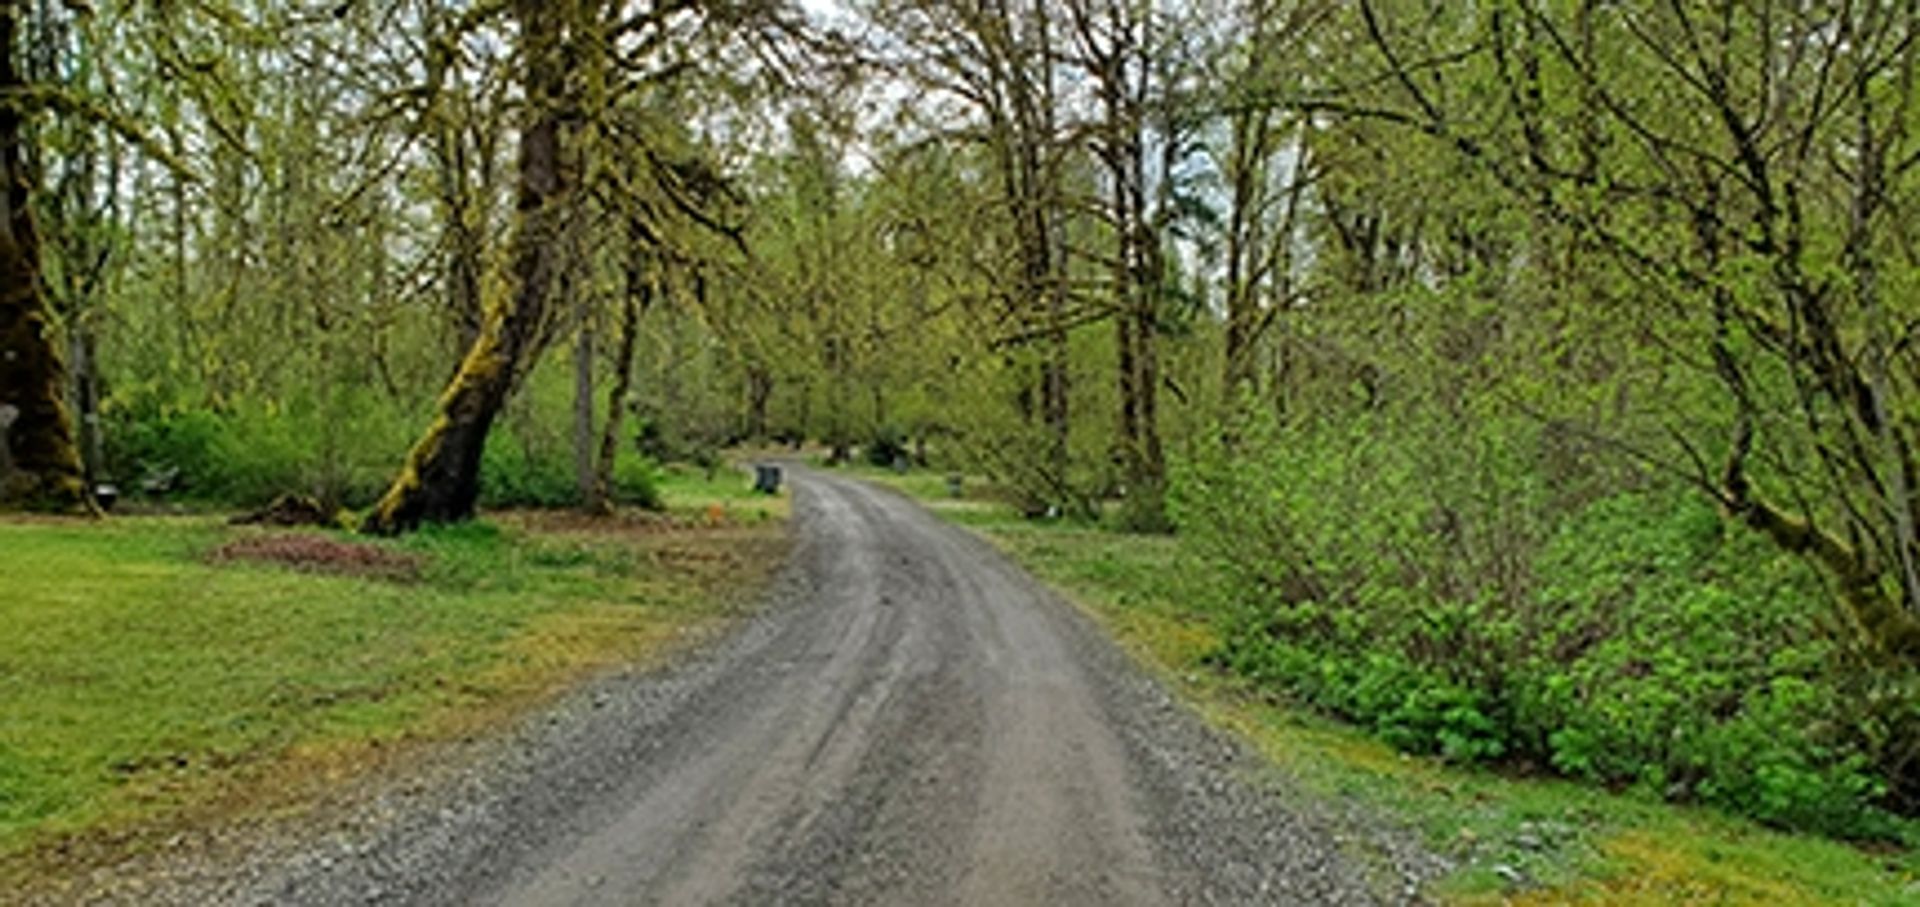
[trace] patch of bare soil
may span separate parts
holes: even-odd
[[[254,562],[274,564],[306,572],[378,578],[399,581],[411,581],[419,579],[422,562],[418,556],[392,551],[372,544],[345,541],[315,534],[293,533],[277,533],[245,537],[223,544],[209,553],[206,559],[212,563]]]

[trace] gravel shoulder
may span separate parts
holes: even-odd
[[[603,678],[498,738],[454,749],[406,778],[371,781],[318,821],[155,871],[129,874],[93,893],[96,900],[127,903],[562,905],[616,903],[1050,904],[1369,903],[1412,901],[1437,865],[1389,826],[1297,792],[1236,743],[1209,729],[1081,615],[981,541],[891,491],[807,470],[793,470],[797,545],[764,610],[731,635],[668,669]]]

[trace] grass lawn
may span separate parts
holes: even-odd
[[[1124,535],[1091,526],[1024,521],[1004,506],[978,497],[950,499],[940,476],[859,469],[856,474],[895,486],[957,523],[971,527],[1094,616],[1127,648],[1181,692],[1208,720],[1247,739],[1291,779],[1323,794],[1354,799],[1382,813],[1399,817],[1458,867],[1433,893],[1453,904],[1920,905],[1920,859],[1911,851],[1863,848],[1818,837],[1780,833],[1719,812],[1644,800],[1553,779],[1516,778],[1400,754],[1360,730],[1279,702],[1203,664],[1216,641],[1176,538]]]
[[[739,615],[784,552],[784,499],[752,498],[740,473],[714,475],[670,471],[662,479],[671,512],[591,520],[563,513],[506,513],[467,526],[430,530],[396,541],[362,539],[338,533],[226,527],[217,517],[124,517],[95,522],[22,518],[0,519],[0,884],[47,872],[58,854],[110,851],[231,811],[286,808],[317,785],[366,769],[415,743],[463,735],[511,716],[593,670],[658,657]],[[258,560],[260,549],[325,555],[295,568],[279,554]]]

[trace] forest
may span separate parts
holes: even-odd
[[[1174,540],[1183,589],[1218,632],[1209,667],[1443,761],[1559,776],[1850,840],[1904,840],[1920,810],[1920,232],[1920,6],[1892,0],[1491,0],[550,0],[0,0],[0,502],[108,527],[139,509],[259,508],[286,494],[316,501],[343,535],[398,536],[502,509],[651,507],[667,465],[716,470],[737,450],[822,450],[825,462],[978,477],[1021,517]]]

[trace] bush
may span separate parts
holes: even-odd
[[[660,475],[658,465],[648,460],[633,455],[616,459],[613,475],[613,494],[615,502],[657,511],[665,510],[665,502],[660,489]]]
[[[256,507],[288,492],[314,495],[330,506],[364,504],[378,499],[420,426],[414,418],[375,394],[349,395],[331,417],[317,404],[296,401],[288,404],[238,403],[224,410],[151,404],[120,410],[108,434],[111,457],[128,492],[136,492],[145,473],[177,471],[178,477],[167,497],[232,507]],[[504,421],[492,431],[482,458],[480,502],[481,507],[559,507],[579,504],[572,448],[560,439]],[[628,454],[617,460],[612,489],[616,502],[655,509],[661,506],[654,466],[644,458]]]
[[[574,507],[581,503],[573,452],[561,445],[529,445],[508,431],[496,430],[488,441],[482,465],[480,506],[485,507]],[[616,459],[611,491],[615,503],[659,510],[664,506],[658,487],[657,469],[651,461],[630,454]]]
[[[1865,718],[1845,693],[1848,682],[1837,647],[1827,629],[1828,599],[1818,575],[1755,534],[1724,523],[1710,506],[1682,493],[1626,496],[1601,501],[1569,520],[1539,556],[1540,620],[1510,679],[1516,704],[1515,727],[1556,769],[1605,784],[1641,786],[1673,796],[1696,797],[1775,824],[1863,834],[1884,785],[1872,772],[1865,743],[1849,730],[1849,718]]]
[[[1406,442],[1407,427],[1360,420],[1346,426],[1296,427],[1287,435],[1204,452],[1177,470],[1172,502],[1187,546],[1217,572],[1224,641],[1213,657],[1219,665],[1374,730],[1398,748],[1464,762],[1523,761],[1595,783],[1710,803],[1777,825],[1851,836],[1883,834],[1887,780],[1908,751],[1912,723],[1883,715],[1888,679],[1865,679],[1836,639],[1830,593],[1809,565],[1721,516],[1687,489],[1645,488],[1587,500],[1550,497],[1529,449],[1541,440],[1524,428],[1491,422],[1444,445]]]
[[[581,501],[571,452],[560,445],[541,445],[525,443],[510,431],[497,429],[490,434],[483,454],[480,487],[480,506],[487,508],[522,507],[560,507],[577,506]]]
[[[895,428],[888,426],[878,430],[865,446],[864,453],[869,464],[876,467],[891,468],[896,462],[912,460],[904,434]]]
[[[331,506],[371,500],[380,493],[411,439],[412,418],[372,392],[340,391],[336,400],[302,398],[280,403],[240,400],[218,411],[201,406],[180,406],[142,399],[110,410],[107,430],[109,478],[117,478],[128,492],[138,492],[146,474],[178,473],[168,497],[239,507],[257,507],[284,493],[311,494]]]
[[[636,447],[643,457],[657,463],[689,463],[711,472],[722,464],[718,442],[701,436],[697,433],[684,430],[664,419],[640,414],[634,437]]]

